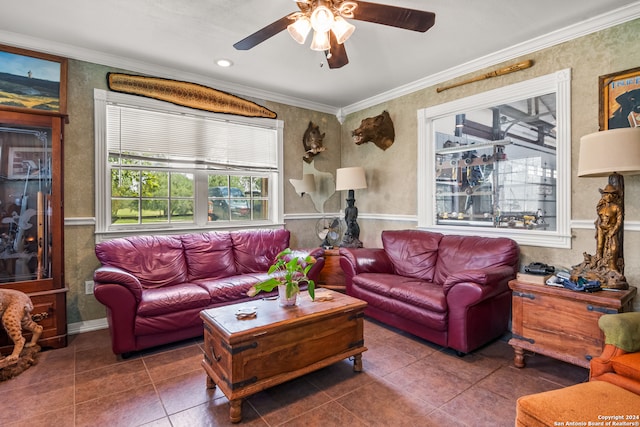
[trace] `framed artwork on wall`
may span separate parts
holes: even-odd
[[[629,127],[640,127],[640,67],[600,76],[599,81],[600,94],[599,105],[600,109],[599,120],[600,130],[604,130]]]
[[[66,114],[66,100],[67,62],[66,58],[26,50],[3,45],[0,45],[0,109],[17,110],[31,112],[46,112],[62,114]]]

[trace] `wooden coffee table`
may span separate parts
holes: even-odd
[[[306,291],[298,296],[298,305],[291,308],[281,307],[277,299],[264,299],[203,310],[200,315],[204,322],[204,344],[205,352],[202,365],[207,374],[207,387],[215,388],[216,384],[230,401],[230,421],[236,423],[242,419],[241,407],[242,399],[263,390],[350,357],[354,357],[354,372],[362,371],[362,352],[366,351],[363,338],[363,316],[367,302],[326,289],[316,291],[317,295],[321,292],[332,299],[312,301]],[[240,319],[235,315],[241,309],[246,309],[255,307],[256,317]]]

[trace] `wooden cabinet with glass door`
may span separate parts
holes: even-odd
[[[66,292],[63,268],[63,170],[62,141],[64,116],[56,114],[37,114],[7,111],[0,111],[0,289],[14,289],[24,292],[30,297],[34,307],[32,316],[44,329],[38,343],[43,348],[56,348],[66,346],[67,340],[66,323]],[[12,342],[2,330],[0,336],[0,351],[4,354],[14,346]]]

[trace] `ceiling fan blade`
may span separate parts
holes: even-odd
[[[435,24],[435,14],[431,12],[417,10],[362,1],[355,1],[358,5],[354,11],[354,19],[364,21],[376,23],[419,32],[425,32]]]
[[[287,27],[292,21],[289,17],[290,15],[283,17],[241,40],[233,45],[237,50],[248,50],[286,29]]]
[[[330,41],[331,47],[329,51],[325,51],[325,56],[326,54],[328,64],[330,69],[340,68],[345,65],[349,62],[344,44],[338,44],[335,35],[330,30]]]

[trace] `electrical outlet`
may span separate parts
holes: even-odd
[[[85,293],[88,294],[93,294],[94,286],[94,281],[85,281]]]

